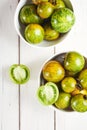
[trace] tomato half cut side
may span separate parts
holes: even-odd
[[[52,82],[48,82],[44,85],[39,87],[37,93],[38,98],[40,102],[44,105],[51,105],[55,103],[58,98],[59,94],[59,92],[58,88],[56,84]]]
[[[10,67],[9,71],[11,80],[15,83],[18,84],[23,84],[27,82],[29,80],[30,76],[30,71],[28,67],[24,65],[20,64],[21,65],[15,64],[14,64]]]

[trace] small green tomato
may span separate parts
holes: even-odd
[[[87,110],[87,99],[85,98],[86,96],[81,95],[83,94],[78,94],[74,96],[73,96],[71,100],[71,105],[72,109],[78,112],[86,112]]]
[[[44,19],[45,18],[46,18],[50,17],[54,10],[54,6],[49,2],[43,2],[39,3],[37,8],[37,12],[40,17]]]
[[[64,68],[68,71],[72,73],[76,73],[75,74],[79,72],[84,68],[85,62],[84,55],[83,57],[80,53],[72,51],[70,52],[69,52],[65,55],[64,64]]]
[[[66,7],[64,1],[62,0],[56,0],[55,9],[63,8]]]
[[[75,90],[76,86],[76,80],[72,77],[67,77],[63,79],[61,83],[61,84],[63,91],[68,92],[66,93],[70,93]]]
[[[38,24],[29,24],[25,29],[25,37],[26,41],[27,41],[32,44],[37,44],[43,41],[44,37],[44,30],[42,26]]]
[[[29,80],[30,76],[30,71],[28,67],[24,65],[20,64],[21,65],[15,64],[14,64],[10,67],[9,71],[10,77],[13,82],[17,84],[23,84],[27,82]]]
[[[79,79],[80,83],[81,84],[83,88],[87,90],[87,69],[85,69],[81,71],[79,75]]]
[[[44,65],[44,66],[42,71],[44,79],[46,79],[46,80],[51,82],[55,82],[55,83],[60,81],[64,78],[65,74],[65,70],[64,69],[60,63],[60,62],[53,60],[49,61]]]
[[[48,82],[44,85],[39,87],[37,91],[38,100],[44,105],[50,105],[54,103],[55,103],[58,98],[59,94],[59,92],[58,88],[56,84],[51,82]]]
[[[68,107],[69,107],[70,103],[70,101],[71,95],[68,93],[61,92],[60,94],[59,92],[59,95],[58,99],[55,103],[55,106],[60,109],[64,109]]]
[[[45,38],[43,39],[50,41],[58,39],[60,35],[60,33],[56,31],[51,27],[50,23],[46,23],[43,27],[44,27],[45,34]]]
[[[26,25],[30,23],[38,23],[38,24],[42,23],[43,20],[38,16],[37,11],[36,5],[32,4],[28,4],[30,5],[24,5],[20,11],[19,16],[21,22]]]

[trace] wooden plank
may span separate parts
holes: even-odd
[[[38,82],[38,75],[41,67],[44,62],[48,57],[52,56],[53,52],[53,48],[47,49],[49,48],[45,49],[37,48],[33,48],[27,45],[21,41],[20,58],[20,63],[23,64],[27,65],[30,69],[31,75],[30,73],[30,78],[29,82],[23,85],[21,85],[21,95],[20,99],[21,105],[20,109],[21,115],[21,130],[27,129],[26,130],[32,129],[34,130],[38,129],[39,130],[48,130],[46,129],[54,130],[54,112],[51,108],[47,107],[44,106],[39,103],[36,96],[37,88],[39,87]]]
[[[65,130],[70,130],[68,129],[74,130],[72,129],[76,130],[79,129],[80,130],[85,129],[83,130],[87,130],[87,122],[86,124],[87,116],[87,112],[85,113],[76,113],[66,114],[65,117],[65,122],[66,126],[65,124]]]
[[[2,129],[2,86],[1,88],[2,84],[2,77],[1,75],[0,78],[0,107],[1,105],[0,110],[0,129]],[[0,65],[0,74],[2,75],[2,65]]]
[[[0,92],[1,96],[0,101],[0,114],[1,112],[0,120],[0,124],[1,130],[11,130],[11,129],[15,130],[19,130],[19,122],[18,117],[19,119],[18,112],[18,106],[19,108],[18,101],[18,86],[11,82],[10,78],[9,80],[9,75],[8,70],[9,72],[9,67],[13,64],[18,62],[18,43],[17,45],[18,38],[15,31],[14,26],[14,21],[13,23],[14,16],[14,12],[17,5],[17,1],[13,1],[9,0],[10,1],[3,0],[1,1],[0,2],[0,62],[1,60],[0,69],[1,74],[0,77]]]
[[[57,54],[59,53],[71,51],[77,51],[84,55],[85,56],[87,56],[86,41],[87,43],[87,35],[86,37],[87,32],[86,27],[87,29],[87,16],[86,18],[87,14],[87,9],[86,4],[87,6],[87,1],[85,0],[84,1],[84,3],[82,0],[78,1],[78,5],[77,2],[75,0],[71,0],[73,5],[76,18],[76,22],[69,34],[64,40],[65,41],[61,41],[63,42],[59,44],[56,48],[56,52]],[[82,130],[84,127],[84,130],[86,130],[87,128],[87,122],[86,124],[87,117],[87,113],[81,114],[83,113],[70,112],[72,113],[66,113],[59,111],[58,110],[56,117],[57,115],[57,122],[59,122],[57,126],[57,129],[59,130],[63,129],[61,130],[78,130],[76,129]]]

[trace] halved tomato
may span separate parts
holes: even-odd
[[[58,98],[59,94],[59,92],[58,88],[56,84],[51,82],[48,82],[44,85],[39,87],[37,93],[38,98],[40,102],[44,105],[51,105],[51,104],[55,103]]]
[[[20,64],[22,65],[14,64],[10,67],[9,74],[10,72],[10,77],[13,82],[17,84],[23,84],[27,82],[29,80],[30,76],[30,71],[28,67],[24,65]]]

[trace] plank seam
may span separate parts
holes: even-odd
[[[20,97],[21,99],[20,94],[20,85],[18,85],[18,112],[19,116],[18,114],[19,120],[19,130],[21,130],[21,106]],[[20,37],[18,35],[18,64],[20,64]],[[18,0],[18,4],[20,1],[21,0]]]

